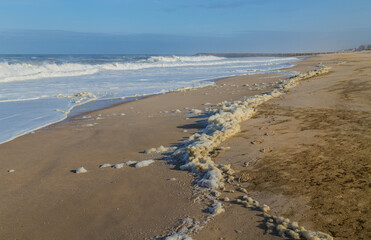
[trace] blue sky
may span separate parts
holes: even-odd
[[[192,53],[204,50],[216,52],[247,52],[314,51],[336,50],[340,48],[355,47],[353,44],[371,43],[371,0],[223,0],[78,0],[0,0],[0,53],[165,53]]]

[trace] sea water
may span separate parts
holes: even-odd
[[[274,72],[280,69],[292,66],[292,63],[300,59],[292,57],[288,58],[227,58],[211,56],[162,56],[140,55],[0,55],[0,144],[44,126],[65,119],[74,107],[94,100],[124,98],[137,95],[163,93],[182,87],[198,87],[211,84],[213,79],[237,75]]]

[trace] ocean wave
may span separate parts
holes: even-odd
[[[28,80],[33,80],[42,78],[65,77],[73,76],[90,75],[98,72],[99,70],[92,65],[72,63],[57,64],[53,63],[44,63],[38,64],[24,63],[20,63],[10,64],[7,62],[0,62],[0,82],[8,82]]]
[[[194,62],[213,61],[225,59],[224,57],[210,56],[178,56],[172,55],[174,56],[153,56],[147,59],[146,61],[149,62]]]
[[[147,59],[131,62],[115,62],[99,64],[73,63],[62,63],[42,62],[32,63],[26,62],[16,63],[0,62],[0,83],[18,81],[33,80],[47,78],[72,77],[95,74],[102,71],[119,71],[138,70],[152,68],[194,67],[225,65],[237,64],[246,67],[254,67],[255,64],[260,65],[264,63],[263,65],[275,64],[278,62],[286,62],[293,61],[297,58],[288,58],[260,59],[248,59],[250,58],[236,59],[226,58],[211,56],[152,56]]]

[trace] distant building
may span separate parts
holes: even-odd
[[[358,51],[367,50],[371,50],[371,44],[366,44],[364,45],[360,45],[357,49]]]

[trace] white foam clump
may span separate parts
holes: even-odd
[[[127,164],[125,163],[121,163],[113,165],[112,164],[112,168],[117,168],[117,169],[125,167]]]
[[[75,171],[75,173],[80,174],[81,173],[85,173],[88,171],[83,167],[79,167],[81,168],[77,168]]]
[[[146,167],[155,162],[153,161],[155,160],[143,160],[145,161],[141,161],[137,163],[136,163],[135,167],[137,168]]]
[[[193,239],[189,236],[192,234],[198,231],[202,228],[199,221],[196,220],[188,217],[184,219],[183,218],[181,225],[177,228],[176,232],[171,235],[170,235],[165,238],[161,238],[161,239],[170,240],[191,240]]]
[[[184,142],[182,146],[172,154],[173,159],[177,160],[181,164],[180,169],[190,171],[196,173],[198,178],[198,185],[213,189],[217,189],[224,186],[224,176],[232,175],[233,171],[230,166],[218,165],[211,158],[210,153],[216,149],[222,142],[231,137],[240,131],[240,123],[251,118],[255,113],[256,107],[271,99],[285,94],[288,90],[296,85],[298,81],[306,79],[319,74],[327,73],[329,68],[322,66],[318,69],[307,73],[298,75],[278,82],[273,90],[263,94],[250,97],[246,97],[241,100],[230,102],[223,102],[217,105],[220,108],[213,110],[214,114],[208,118],[208,123],[205,129],[198,133],[193,134],[188,140]]]
[[[147,154],[156,153],[161,153],[171,151],[173,151],[177,148],[175,147],[164,147],[162,144],[161,146],[156,148],[152,148],[145,150],[146,155]]]
[[[189,112],[192,114],[199,114],[203,113],[203,111],[199,109],[193,109]]]
[[[101,165],[100,164],[99,168],[103,168],[110,167],[113,165],[106,163]]]
[[[170,112],[174,113],[181,113],[181,110],[177,109]]]
[[[329,235],[325,233],[317,231],[306,230],[304,227],[300,227],[298,223],[296,222],[292,222],[288,219],[283,217],[271,216],[267,218],[266,225],[268,232],[276,231],[280,237],[287,237],[293,239],[317,240],[333,240],[333,238]]]
[[[208,208],[209,212],[214,215],[217,215],[222,213],[225,212],[225,209],[224,209],[222,204],[220,202],[216,201],[212,204],[212,206]]]
[[[165,238],[165,240],[193,240],[192,238],[187,235],[177,233],[175,234],[174,234]]]
[[[276,216],[269,215],[270,207],[264,204],[262,205],[257,201],[246,195],[245,195],[240,198],[236,200],[236,202],[243,205],[247,208],[251,208],[257,210],[262,211],[265,219],[265,223],[268,233],[276,231],[278,235],[282,237],[286,237],[290,239],[295,239],[316,240],[334,240],[331,236],[322,232],[318,232],[307,230],[303,227],[299,226],[299,222],[292,222],[287,218]]]
[[[129,161],[113,165],[112,164],[112,168],[118,168],[116,169],[122,168],[126,166],[131,165],[137,163],[137,161],[133,161],[131,160]]]

